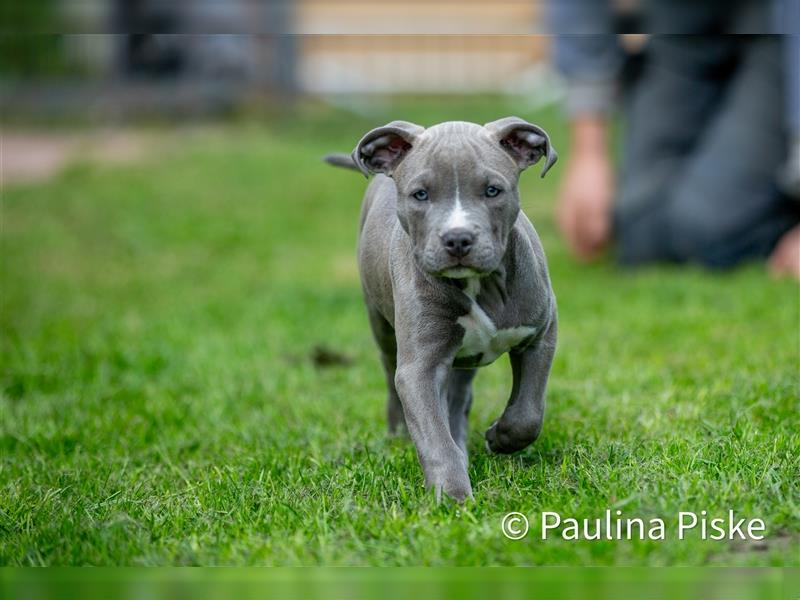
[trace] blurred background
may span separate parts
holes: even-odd
[[[124,160],[137,154],[136,128],[121,125],[143,125],[152,120],[174,124],[252,116],[276,125],[290,112],[322,105],[373,117],[370,123],[382,118],[390,98],[405,95],[503,95],[532,108],[553,103],[560,96],[560,86],[549,65],[542,4],[526,0],[443,2],[410,1],[400,12],[396,7],[360,0],[182,1],[146,0],[45,0],[5,4],[0,36],[0,116],[5,124],[3,174],[7,184],[52,174],[73,158]],[[89,132],[102,126],[102,135],[89,136],[89,143],[76,143],[76,128],[78,124],[79,140],[85,142]]]
[[[1,67],[5,81],[3,100],[8,109],[66,114],[91,111],[96,117],[170,111],[185,115],[227,110],[260,95],[282,96],[317,94],[529,92],[542,77],[542,65],[547,56],[547,37],[524,35],[543,31],[541,5],[522,0],[488,3],[471,0],[462,3],[413,1],[405,4],[399,16],[396,7],[373,2],[316,0],[256,2],[250,0],[171,2],[160,0],[46,0],[28,5],[17,3],[4,27]],[[54,30],[72,32],[66,35],[46,35]],[[26,35],[22,32],[38,31],[41,35]]]

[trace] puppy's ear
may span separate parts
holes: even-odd
[[[375,173],[381,173],[390,176],[397,166],[412,148],[417,138],[425,129],[421,126],[405,121],[394,121],[384,126],[374,129],[366,134],[360,141],[352,153],[352,159],[365,176]]]
[[[540,176],[543,177],[557,160],[558,156],[550,141],[548,134],[541,128],[517,117],[508,117],[489,123],[484,126],[522,170],[536,163],[544,156],[545,160]]]

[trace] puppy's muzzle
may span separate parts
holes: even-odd
[[[447,253],[456,258],[462,258],[468,255],[472,249],[475,243],[475,235],[466,229],[460,228],[450,230],[441,236],[442,243]]]

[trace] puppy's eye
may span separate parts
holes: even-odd
[[[429,197],[428,193],[425,189],[420,189],[412,194],[412,195],[416,200],[421,201],[427,201]]]
[[[493,198],[498,196],[503,190],[498,187],[490,185],[485,190],[485,196],[489,198]]]

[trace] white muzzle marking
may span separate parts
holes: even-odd
[[[457,171],[454,164],[453,170],[455,181],[455,201],[454,206],[448,216],[444,225],[444,232],[460,228],[465,228],[469,225],[466,212],[463,208],[460,197],[460,184]]]

